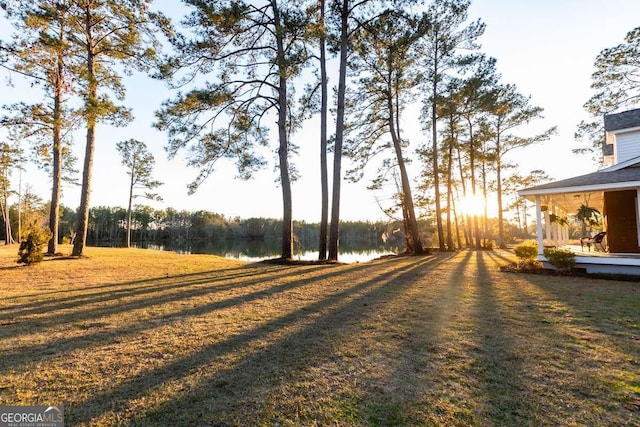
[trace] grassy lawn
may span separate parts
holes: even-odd
[[[497,269],[508,262],[509,253],[466,251],[421,258],[397,258],[350,265],[289,266],[244,263],[206,255],[182,255],[144,250],[86,248],[87,259],[50,259],[29,268],[15,264],[17,246],[0,249],[0,405],[64,404],[66,425],[214,426],[365,425],[370,426],[539,425],[640,425],[640,283],[506,273]]]

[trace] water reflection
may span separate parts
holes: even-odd
[[[267,259],[278,258],[280,254],[280,247],[278,242],[270,242],[259,240],[236,240],[231,241],[190,243],[176,244],[141,242],[133,243],[131,246],[155,250],[174,251],[181,254],[211,254],[251,262],[257,262]],[[341,246],[339,254],[339,261],[347,263],[366,262],[387,255],[397,253],[399,249],[390,245],[370,243],[349,244]],[[318,260],[318,250],[306,249],[298,245],[294,250],[294,259],[304,261]]]

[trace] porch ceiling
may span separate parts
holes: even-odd
[[[609,191],[617,191],[640,188],[640,158],[636,158],[631,161],[591,173],[520,190],[519,194],[527,199],[535,202],[536,196],[540,196],[543,204],[556,205],[568,213],[575,213],[582,203],[598,209],[603,209],[603,193]]]
[[[602,212],[604,205],[604,192],[640,189],[640,157],[629,161],[592,173],[519,190],[519,194],[531,201],[535,202],[536,197],[540,197],[542,204],[557,206],[568,214],[575,213],[582,204],[598,209]]]
[[[604,191],[592,191],[590,192],[573,192],[553,194],[541,195],[541,201],[542,205],[554,206],[560,208],[566,214],[572,214],[576,213],[581,205],[584,204],[590,207],[594,207],[602,212],[604,204]],[[525,198],[535,203],[536,195],[526,195]]]

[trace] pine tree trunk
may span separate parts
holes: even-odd
[[[49,216],[49,229],[51,233],[51,237],[48,243],[47,254],[52,255],[57,253],[59,234],[59,215],[61,194],[62,172],[62,151],[60,133],[60,129],[54,129],[53,160],[52,170],[53,174],[52,192]]]
[[[98,84],[95,72],[95,65],[96,59],[93,49],[93,44],[90,37],[91,31],[90,11],[86,9],[85,14],[86,33],[88,38],[87,43],[87,75],[88,83],[86,105],[87,123],[86,142],[80,205],[78,213],[77,232],[72,253],[73,256],[82,256],[85,244],[86,245],[89,217],[89,206],[92,174],[93,160],[95,148],[95,131],[97,120],[98,96],[97,91]]]
[[[133,193],[134,187],[134,183],[135,175],[134,177],[135,161],[134,165],[131,169],[130,191],[129,196],[127,213],[126,226],[126,233],[125,244],[127,248],[131,248],[131,233],[132,211]]]
[[[453,250],[455,249],[453,241],[452,230],[451,216],[452,194],[452,172],[453,164],[452,160],[453,156],[453,145],[451,142],[449,145],[448,159],[447,180],[447,210],[446,214],[447,234],[447,250]]]
[[[321,214],[319,244],[319,260],[325,260],[327,256],[328,213],[329,201],[328,174],[327,149],[328,91],[328,85],[326,65],[326,41],[324,35],[320,39],[320,62],[321,96],[320,127],[320,162],[321,184]],[[324,27],[325,5],[325,0],[319,0],[321,12],[321,23]]]
[[[460,250],[463,246],[459,227],[459,222],[455,203],[454,202],[453,211],[455,225],[456,235],[458,247]]]
[[[412,198],[412,192],[405,163],[402,152],[401,142],[394,121],[394,113],[393,100],[390,91],[387,95],[387,105],[389,117],[389,126],[392,139],[400,172],[402,189],[402,200],[405,228],[408,251],[414,254],[424,254],[424,249],[420,237],[415,214],[415,210]]]
[[[329,254],[328,259],[334,261],[338,261],[339,243],[340,201],[341,179],[341,166],[344,129],[345,103],[346,80],[348,45],[348,36],[349,0],[342,0],[341,23],[340,56],[337,109],[336,122],[336,129],[334,151],[333,174],[333,187],[331,213],[331,221],[329,235],[328,250]]]
[[[438,157],[437,130],[436,124],[437,118],[437,105],[436,101],[437,93],[437,67],[436,63],[435,69],[433,86],[431,111],[432,129],[433,164],[433,172],[435,201],[436,219],[439,249],[442,250],[446,249],[444,237],[444,233],[441,214],[439,178]]]
[[[53,157],[52,174],[52,191],[49,216],[49,228],[51,233],[51,237],[48,243],[48,248],[47,253],[54,256],[57,252],[59,233],[59,214],[61,194],[62,174],[62,148],[61,131],[62,125],[61,121],[62,113],[63,81],[63,58],[59,55],[58,60],[54,100],[53,123],[53,148],[52,153]]]
[[[62,159],[63,155],[62,150],[62,116],[64,85],[64,62],[65,58],[62,50],[58,50],[57,58],[54,94],[53,129],[53,145],[52,154],[53,160],[52,169],[52,191],[49,218],[49,227],[51,235],[48,245],[47,254],[52,255],[57,254],[59,234],[59,215],[62,187]],[[61,47],[66,37],[64,26],[61,26],[58,36],[58,41]]]
[[[287,127],[287,74],[285,56],[284,41],[282,35],[280,18],[278,6],[276,1],[272,0],[272,6],[276,28],[277,62],[279,66],[278,109],[278,121],[279,147],[278,151],[279,159],[280,177],[283,199],[282,249],[281,254],[282,259],[287,260],[293,259],[293,230],[292,197],[289,161],[289,151]]]
[[[498,214],[499,236],[499,247],[504,249],[506,247],[504,234],[503,213],[502,193],[501,170],[501,164],[499,151],[500,149],[500,143],[499,138],[497,142],[497,146],[496,169],[497,188],[498,208]]]
[[[475,200],[477,193],[476,187],[475,168],[475,152],[474,141],[473,126],[470,120],[468,118],[469,130],[469,158],[470,166],[471,188],[471,192],[472,196]],[[475,242],[475,248],[480,250],[481,246],[481,240],[477,214],[472,215],[474,236]]]
[[[6,183],[3,187],[3,192],[1,204],[2,215],[4,223],[5,233],[5,245],[9,245],[15,242],[13,241],[12,230],[10,220],[9,209],[7,201],[7,190]],[[8,177],[5,177],[5,183],[8,182]]]
[[[472,238],[471,221],[469,215],[464,215],[467,213],[461,212],[464,222],[464,232],[466,244],[466,248],[470,248],[472,244]],[[462,186],[463,198],[466,198],[467,194],[467,188],[465,182],[460,151],[460,147],[457,147],[457,154],[458,166],[460,174],[460,181]],[[459,199],[459,194],[457,194],[457,195]]]
[[[77,256],[82,256],[87,237],[89,217],[89,202],[91,186],[93,159],[95,148],[95,121],[92,120],[87,127],[85,155],[80,205],[78,213],[78,220],[76,229],[78,234],[74,243],[72,255]]]
[[[486,156],[483,152],[482,165],[481,171],[482,173],[482,177],[483,199],[483,215],[482,232],[484,237],[488,238],[489,233],[488,228],[488,196],[487,183],[486,160]]]

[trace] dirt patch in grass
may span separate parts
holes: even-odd
[[[0,401],[7,404],[64,404],[67,425],[215,426],[274,425],[409,426],[444,425],[636,425],[640,411],[640,285],[633,283],[566,277],[500,273],[499,266],[514,260],[506,252],[470,251],[437,254],[429,257],[400,257],[359,264],[299,265],[250,264],[204,255],[186,255],[140,250],[88,248],[86,259],[47,260],[33,267],[15,267],[17,248],[0,249],[0,265],[4,279],[0,285]]]

